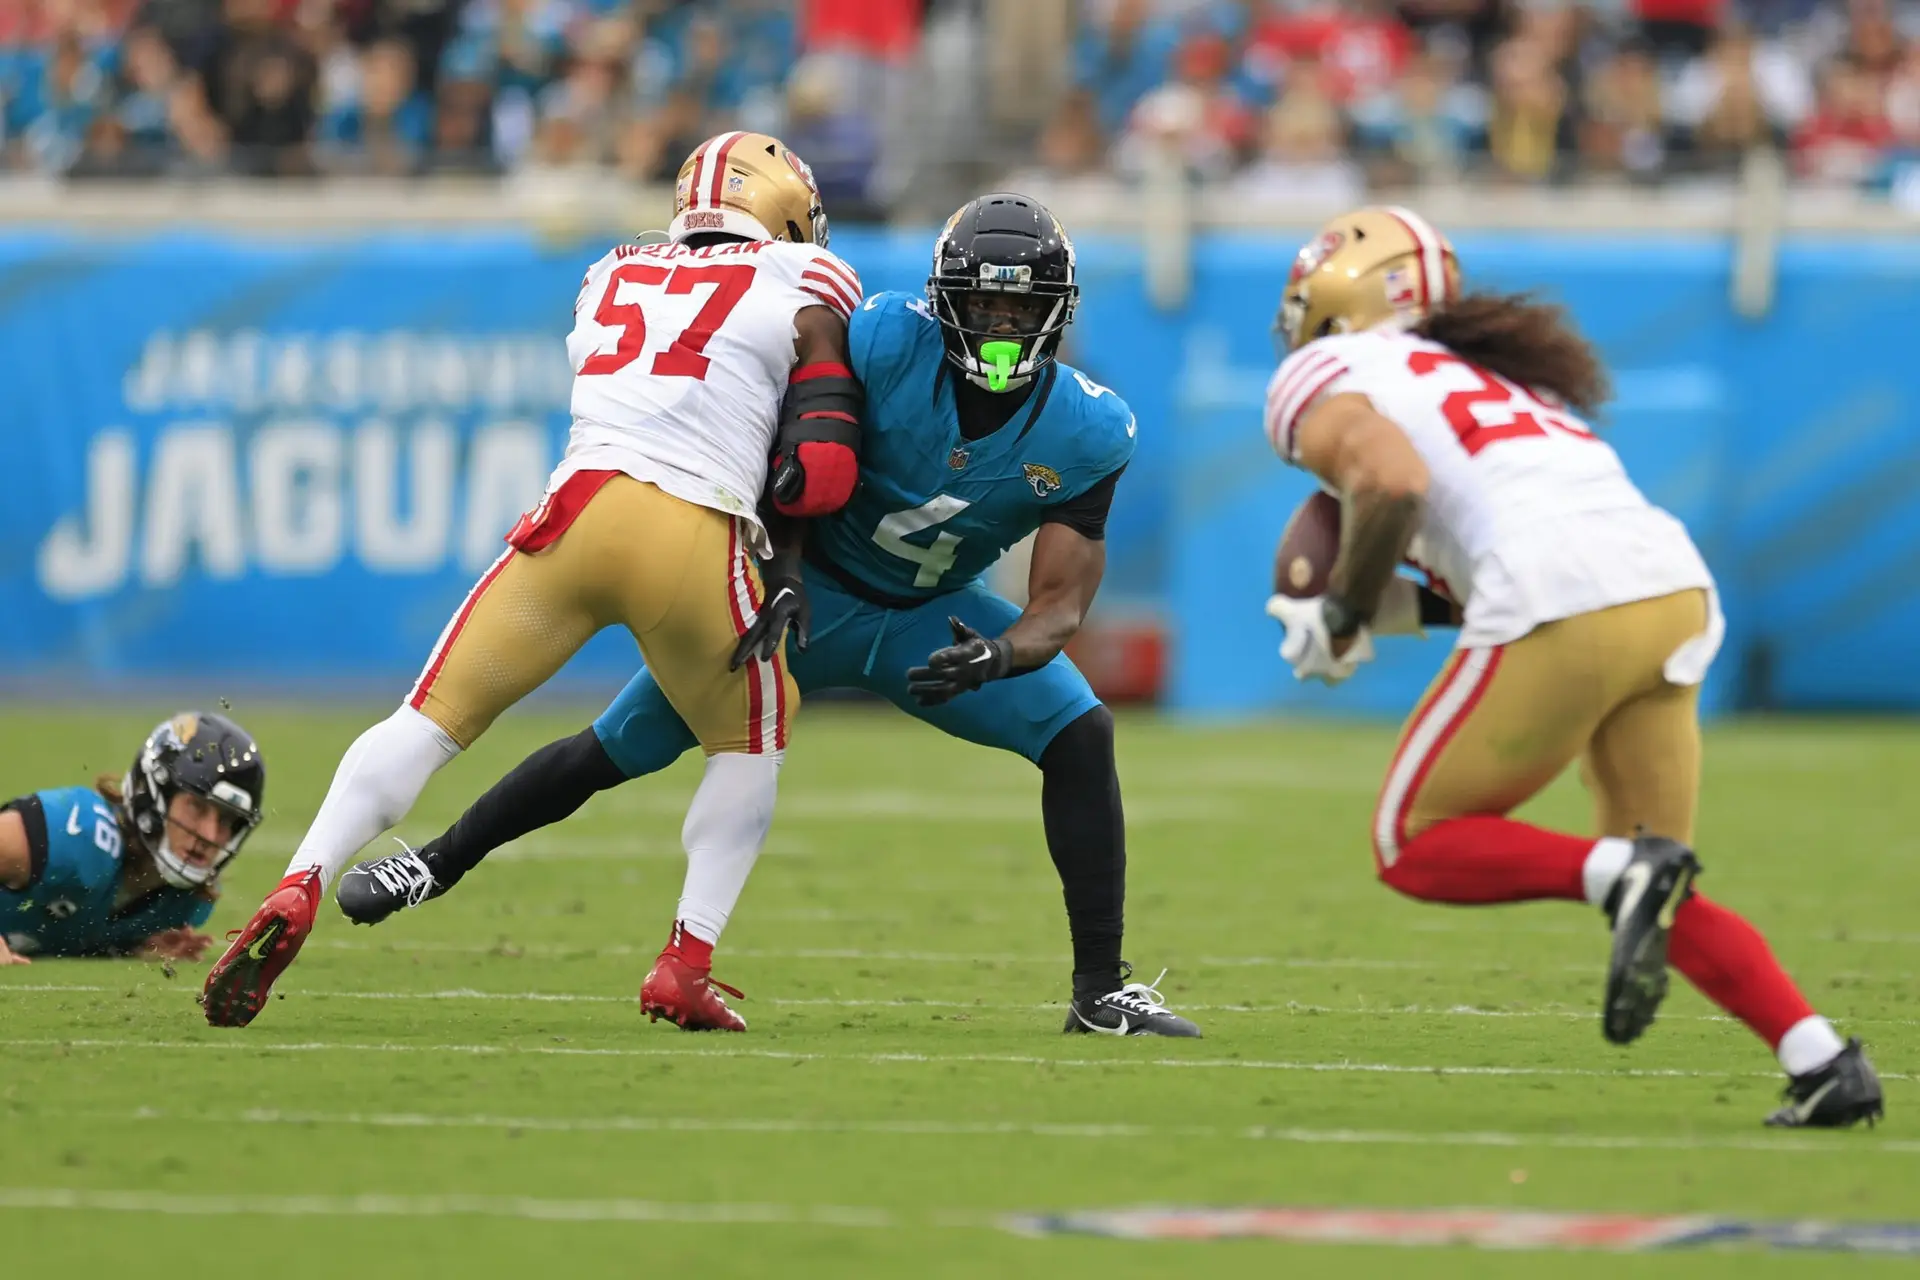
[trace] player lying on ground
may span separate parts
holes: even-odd
[[[988,195],[963,206],[937,242],[926,299],[891,292],[868,299],[849,326],[854,368],[867,390],[861,489],[840,514],[808,523],[804,567],[790,558],[767,567],[771,603],[749,638],[774,647],[789,617],[797,624],[792,671],[803,693],[834,686],[867,689],[953,736],[1022,754],[1041,768],[1044,831],[1063,885],[1075,957],[1069,1031],[1196,1036],[1194,1025],[1165,1011],[1151,987],[1130,983],[1121,957],[1125,879],[1124,821],[1114,758],[1112,718],[1061,651],[1080,625],[1104,574],[1104,528],[1116,481],[1133,452],[1135,420],[1120,398],[1054,358],[1078,299],[1071,241],[1046,209],[1018,195]],[[349,916],[367,924],[446,891],[495,847],[572,814],[592,793],[665,768],[695,741],[649,671],[642,671],[591,728],[533,754],[425,848],[362,864],[342,879],[338,899]],[[669,951],[703,972],[746,877],[715,850],[690,844],[687,883]],[[1038,528],[1025,610],[986,590],[979,578],[1002,552]],[[717,1002],[692,1028],[744,1029],[744,1020]]]
[[[64,787],[27,794],[0,807],[0,965],[28,963],[28,956],[113,956],[197,960],[212,939],[197,931],[213,911],[220,873],[261,820],[265,773],[263,760],[250,735],[223,716],[188,712],[161,724],[147,738],[122,781],[101,776],[92,787]]]
[[[1639,494],[1613,451],[1582,421],[1607,398],[1606,375],[1589,347],[1553,309],[1503,295],[1460,295],[1458,265],[1448,244],[1413,212],[1375,207],[1334,219],[1297,257],[1277,325],[1291,352],[1270,383],[1265,426],[1273,447],[1345,499],[1339,551],[1324,594],[1305,600],[1276,594],[1268,608],[1288,629],[1282,653],[1298,675],[1338,684],[1372,655],[1369,623],[1406,610],[1411,583],[1395,574],[1405,558],[1465,608],[1458,647],[1405,726],[1371,825],[1380,878],[1421,901],[1468,904],[1565,898],[1604,909],[1614,934],[1602,1012],[1607,1039],[1626,1045],[1652,1023],[1673,966],[1772,1047],[1791,1081],[1771,1125],[1842,1126],[1882,1113],[1881,1087],[1857,1040],[1847,1043],[1813,1010],[1750,923],[1692,889],[1701,866],[1691,851],[1700,768],[1698,692],[1725,630],[1710,573],[1682,525]],[[1504,817],[1578,759],[1597,804],[1601,839],[1548,831]]]
[[[588,270],[567,346],[574,370],[571,441],[542,502],[508,534],[508,547],[448,625],[405,705],[351,746],[285,877],[208,976],[206,1017],[217,1026],[249,1023],[309,933],[326,884],[358,850],[407,814],[432,774],[480,736],[501,712],[550,678],[595,632],[617,623],[630,629],[668,701],[709,757],[683,828],[688,849],[705,852],[718,899],[736,894],[769,829],[796,690],[778,654],[729,663],[761,600],[754,558],[770,548],[757,508],[777,441],[782,454],[783,505],[793,514],[818,514],[843,504],[855,483],[859,391],[847,370],[846,321],[861,297],[856,275],[825,249],[829,228],[810,171],[773,137],[735,131],[704,142],[682,166],[666,243],[619,246]],[[704,974],[667,965],[647,976],[648,999],[669,1010],[700,1008],[711,998]]]

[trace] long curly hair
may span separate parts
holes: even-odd
[[[1414,332],[1448,348],[1460,357],[1525,387],[1546,391],[1584,416],[1593,416],[1612,394],[1609,376],[1590,344],[1573,326],[1562,307],[1537,301],[1528,295],[1473,293],[1443,307],[1414,328]]]

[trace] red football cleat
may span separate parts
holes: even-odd
[[[243,928],[229,935],[234,940],[209,973],[201,999],[208,1024],[215,1026],[247,1026],[260,1011],[276,978],[291,964],[313,927],[321,895],[321,880],[316,870],[287,875]]]
[[[741,991],[711,978],[707,970],[694,967],[670,948],[661,954],[643,983],[640,993],[641,1008],[654,1022],[664,1018],[689,1031],[723,1030],[740,1032],[747,1029],[746,1019],[729,1007],[716,988],[738,998],[745,999]]]

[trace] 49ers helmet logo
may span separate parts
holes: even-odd
[[[1342,231],[1328,230],[1300,250],[1290,271],[1288,282],[1289,286],[1295,284],[1316,270],[1344,245],[1346,237]]]

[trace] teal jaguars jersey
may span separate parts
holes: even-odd
[[[861,481],[847,507],[810,528],[811,549],[843,574],[887,597],[919,601],[974,583],[1009,547],[1036,530],[1048,508],[1075,499],[1126,464],[1133,452],[1137,424],[1122,398],[1069,367],[1056,364],[1002,428],[978,440],[963,440],[939,326],[922,297],[892,291],[870,297],[850,320],[849,339],[854,371],[865,387]]]
[[[134,903],[118,902],[123,849],[115,808],[97,792],[84,786],[36,792],[4,806],[19,812],[26,822],[35,875],[23,890],[0,889],[0,932],[13,950],[24,955],[101,955],[130,951],[152,935],[173,928],[202,925],[212,913],[212,903],[199,892],[165,886]]]

